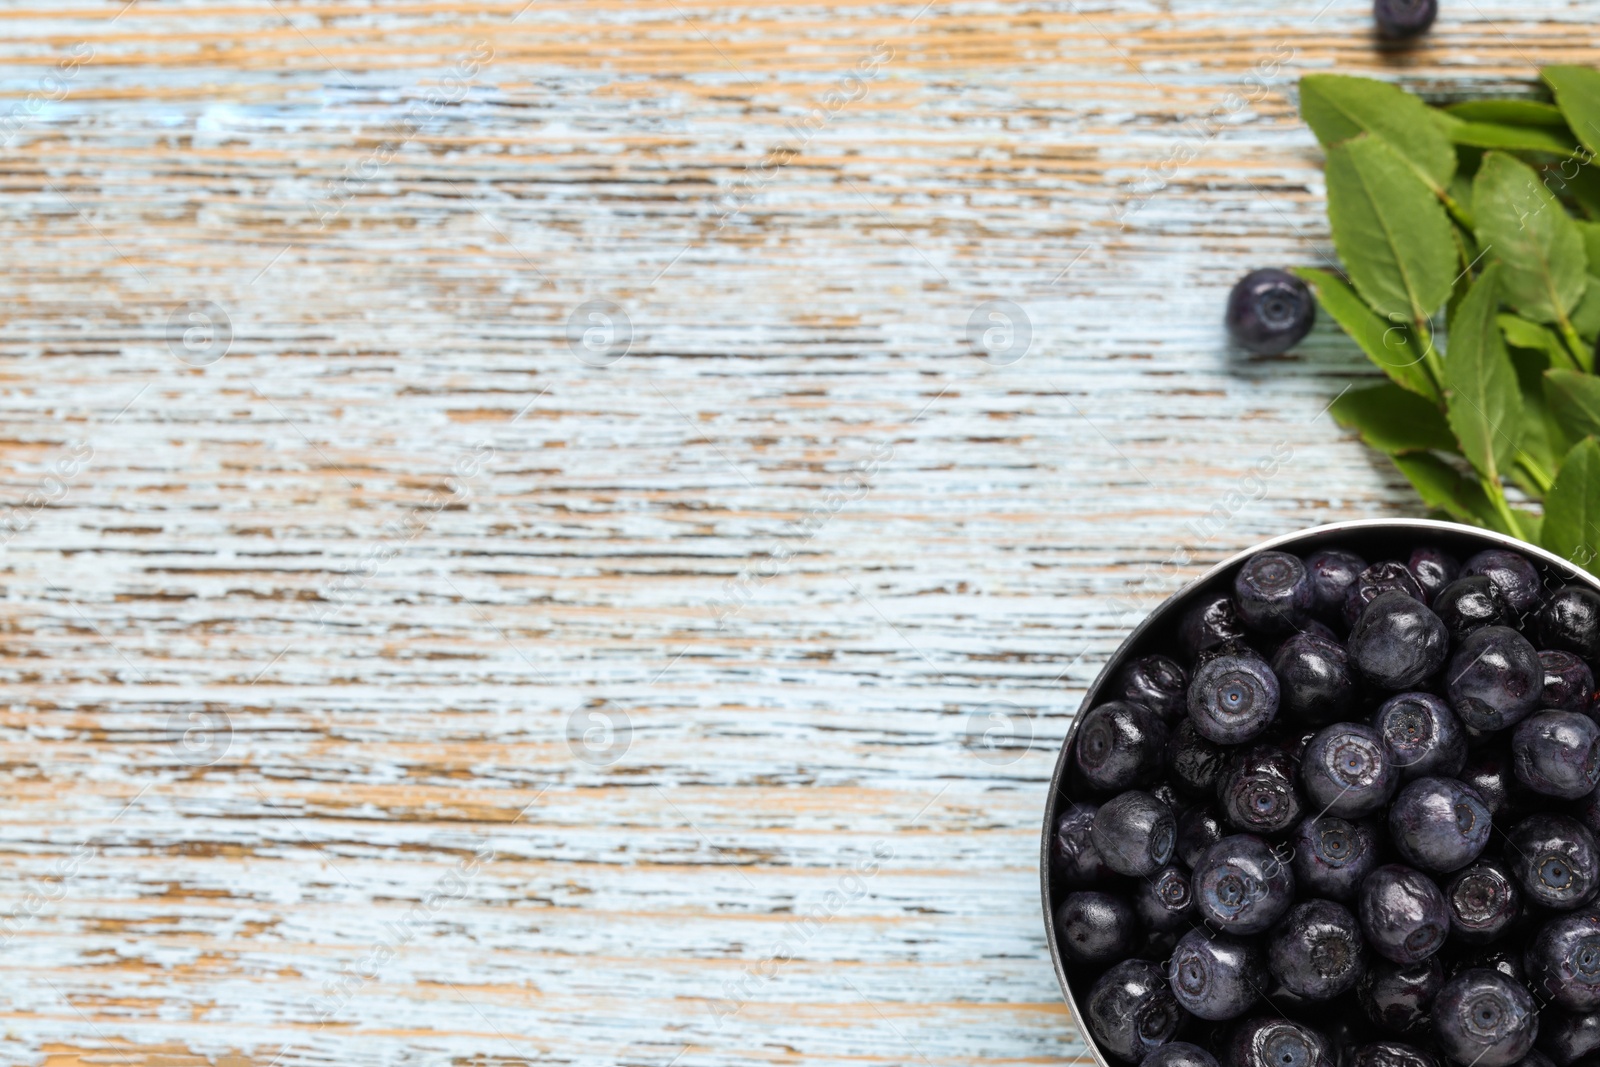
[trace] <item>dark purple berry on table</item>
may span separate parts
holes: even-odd
[[[1157,713],[1142,705],[1120,700],[1100,705],[1085,714],[1077,732],[1074,755],[1076,766],[1084,781],[1096,789],[1107,791],[1122,790],[1153,783],[1159,775],[1165,762],[1168,730]]]
[[[1099,891],[1085,890],[1068,894],[1056,912],[1057,938],[1064,953],[1074,960],[1087,963],[1109,963],[1126,957],[1134,947],[1139,933],[1139,925],[1134,906],[1121,896]]]
[[[1600,788],[1574,804],[1572,815],[1592,833],[1600,834]]]
[[[1499,860],[1479,860],[1456,873],[1445,883],[1444,892],[1450,915],[1451,938],[1467,944],[1480,944],[1492,941],[1508,930],[1521,914],[1521,894],[1508,868]]]
[[[1291,868],[1301,894],[1346,901],[1354,900],[1365,877],[1378,865],[1379,855],[1375,831],[1371,823],[1325,815],[1303,819],[1288,842],[1292,850]]]
[[[1092,986],[1085,1004],[1084,1020],[1092,1034],[1106,1052],[1122,1060],[1137,1063],[1152,1051],[1174,1038],[1184,1018],[1160,965],[1146,960],[1127,960],[1111,967]]]
[[[1426,776],[1455,777],[1465,766],[1467,759],[1467,737],[1460,721],[1441,698],[1424,692],[1398,694],[1384,702],[1373,715],[1372,727],[1382,740],[1389,763],[1403,782]]]
[[[1170,864],[1140,882],[1134,893],[1134,905],[1137,914],[1146,929],[1162,933],[1169,933],[1188,929],[1193,925],[1194,905],[1189,876],[1185,869]]]
[[[1342,610],[1345,623],[1349,626],[1353,626],[1369,604],[1383,594],[1389,592],[1401,592],[1421,602],[1424,594],[1415,577],[1405,565],[1397,561],[1384,561],[1370,565],[1362,571],[1348,589]]]
[[[1412,689],[1435,673],[1444,664],[1449,648],[1448,633],[1439,618],[1418,599],[1397,591],[1382,593],[1368,604],[1352,628],[1347,644],[1352,659],[1360,675],[1375,686],[1391,691]]]
[[[1538,606],[1544,595],[1538,571],[1532,563],[1518,553],[1500,549],[1491,549],[1476,554],[1467,561],[1461,572],[1465,575],[1481,574],[1488,577],[1503,593],[1511,609],[1518,614],[1529,612]]]
[[[1236,283],[1229,296],[1224,324],[1234,342],[1255,355],[1277,355],[1288,351],[1308,334],[1315,320],[1315,301],[1305,283],[1295,276],[1283,270],[1269,268],[1251,271]]]
[[[1397,1042],[1374,1042],[1362,1046],[1355,1052],[1349,1067],[1443,1067],[1436,1056],[1414,1045]]]
[[[1273,745],[1257,744],[1235,751],[1218,784],[1218,798],[1226,819],[1236,830],[1267,836],[1274,836],[1290,828],[1302,817],[1302,806],[1296,786],[1296,767],[1294,759],[1285,751]]]
[[[1576,820],[1562,815],[1540,813],[1528,817],[1515,825],[1507,836],[1514,847],[1507,850],[1505,858],[1527,899],[1534,904],[1560,911],[1572,910],[1588,902],[1600,887],[1600,857],[1593,834]]]
[[[1485,945],[1451,945],[1440,955],[1444,960],[1447,980],[1473,968],[1485,968],[1496,971],[1523,986],[1527,985],[1522,962],[1522,944],[1508,944],[1508,939]]]
[[[1586,796],[1600,786],[1600,728],[1586,715],[1570,711],[1546,710],[1533,713],[1514,728],[1512,744],[1514,773],[1524,785],[1541,794],[1571,800]]]
[[[1434,954],[1444,944],[1449,928],[1449,910],[1443,894],[1430,878],[1421,872],[1403,865],[1389,864],[1375,869],[1362,884],[1359,894],[1359,917],[1369,945],[1382,956],[1396,963],[1416,963]]]
[[[1347,718],[1356,701],[1357,687],[1349,655],[1343,643],[1322,635],[1306,632],[1292,636],[1280,646],[1273,656],[1271,668],[1280,685],[1279,711],[1285,719],[1314,725],[1319,725]]]
[[[1333,618],[1341,615],[1348,591],[1368,563],[1358,555],[1339,549],[1324,549],[1305,557],[1305,566],[1313,587],[1313,611],[1319,616]]]
[[[1553,1008],[1548,1008],[1541,1012],[1539,1032],[1537,1038],[1538,1050],[1548,1056],[1551,1062],[1561,1067],[1581,1063],[1587,1066],[1595,1062],[1593,1054],[1600,1049],[1600,1013],[1575,1013]]]
[[[1539,650],[1538,655],[1544,670],[1544,680],[1540,703],[1543,708],[1589,713],[1595,689],[1593,673],[1586,663],[1574,653],[1560,650]]]
[[[1231,596],[1217,595],[1203,601],[1188,611],[1179,627],[1179,640],[1192,661],[1202,654],[1228,642],[1242,640],[1245,636],[1245,631],[1236,611]]]
[[[1192,868],[1207,849],[1230,833],[1218,811],[1210,807],[1193,808],[1178,819],[1175,853],[1180,862]]]
[[[1513,771],[1509,745],[1493,744],[1469,752],[1466,764],[1457,778],[1477,790],[1495,818],[1519,811],[1528,792],[1516,779]]]
[[[1474,1064],[1484,1067],[1509,1067],[1525,1057],[1532,1047],[1539,1028],[1537,1005],[1526,989],[1498,972],[1480,968],[1466,971],[1447,981],[1435,1001],[1433,1009],[1435,1038],[1447,1057],[1464,1066]]]
[[[1437,0],[1374,0],[1374,19],[1380,35],[1391,40],[1405,40],[1421,35],[1429,29],[1435,20],[1438,10]]]
[[[1530,988],[1536,996],[1550,1000],[1562,1008],[1578,1012],[1593,1012],[1600,1008],[1600,916],[1590,908],[1579,912],[1557,916],[1540,927],[1526,948],[1525,965]]]
[[[1316,1028],[1280,1017],[1257,1017],[1240,1024],[1233,1034],[1223,1059],[1224,1067],[1336,1067],[1336,1054],[1329,1039]]]
[[[1570,652],[1590,662],[1600,662],[1600,594],[1585,586],[1568,585],[1552,593],[1537,615],[1535,628],[1540,642],[1545,647]]]
[[[1455,779],[1439,777],[1424,777],[1413,781],[1402,788],[1389,809],[1388,822],[1391,840],[1404,862],[1425,871],[1443,873],[1456,870],[1475,860],[1488,844],[1491,828],[1491,812],[1475,790]]]
[[[1289,990],[1268,973],[1267,988],[1263,996],[1264,1006],[1262,1010],[1273,1010],[1281,1016],[1297,1018],[1316,1018],[1323,1022],[1323,1013],[1331,1013],[1333,1005],[1326,1001],[1319,1001],[1304,997]],[[1336,1049],[1332,1033],[1324,1032]]]
[[[1194,720],[1186,716],[1174,729],[1168,744],[1168,770],[1175,785],[1188,792],[1198,795],[1213,795],[1231,750],[1207,739],[1200,733]]]
[[[1306,726],[1296,726],[1292,724],[1283,724],[1283,730],[1272,740],[1298,761],[1302,759],[1306,748],[1319,731],[1320,727]]]
[[[1186,1011],[1202,1019],[1217,1021],[1237,1018],[1253,1006],[1266,979],[1266,962],[1264,953],[1256,940],[1217,934],[1196,928],[1180,938],[1172,954],[1169,973],[1170,985],[1178,1004]]]
[[[1179,817],[1193,806],[1191,800],[1178,791],[1170,782],[1164,781],[1148,789],[1152,796],[1172,810],[1175,818]]]
[[[1406,565],[1421,588],[1425,603],[1432,604],[1434,599],[1444,588],[1457,579],[1460,573],[1460,563],[1455,557],[1434,546],[1425,546],[1414,549]]]
[[[1357,986],[1358,1000],[1365,1014],[1374,1025],[1395,1034],[1411,1034],[1426,1030],[1431,1020],[1429,1013],[1433,1001],[1445,980],[1442,966],[1435,956],[1414,964],[1398,964],[1385,960],[1374,960]]]
[[[1147,792],[1130,789],[1102,805],[1091,822],[1090,839],[1108,867],[1117,873],[1133,876],[1150,876],[1170,861],[1175,843],[1176,819],[1172,809]]]
[[[1449,584],[1435,597],[1432,608],[1445,624],[1453,639],[1459,641],[1472,632],[1487,626],[1508,625],[1516,621],[1516,616],[1500,589],[1486,575],[1474,575],[1460,578]]]
[[[1065,885],[1071,887],[1089,886],[1114,873],[1104,862],[1091,839],[1091,825],[1099,807],[1090,803],[1069,803],[1068,809],[1058,817],[1052,841],[1051,856],[1054,874]]]
[[[1118,678],[1117,689],[1122,699],[1145,706],[1156,712],[1170,726],[1176,723],[1187,711],[1186,692],[1188,676],[1181,666],[1166,656],[1155,654],[1142,657],[1125,667]]]
[[[1332,627],[1316,619],[1309,619],[1303,625],[1299,632],[1313,635],[1337,642],[1342,642],[1342,638],[1335,631]],[[1282,648],[1282,642],[1277,647]]]
[[[1267,663],[1255,657],[1224,656],[1208,661],[1196,671],[1188,693],[1189,713],[1201,734],[1211,741],[1222,744],[1237,744],[1259,735],[1275,718],[1280,698],[1279,683]]]
[[[1461,641],[1446,670],[1445,682],[1450,704],[1464,724],[1479,730],[1494,731],[1514,725],[1536,708],[1543,686],[1543,668],[1534,647],[1516,630],[1503,626],[1490,626],[1475,631]]]
[[[1342,905],[1326,900],[1311,900],[1295,905],[1271,933],[1267,949],[1269,971],[1281,985],[1296,995],[1312,1000],[1326,1000],[1352,990],[1364,971],[1366,955],[1360,927],[1354,915]]]
[[[1194,662],[1194,671],[1197,671],[1212,660],[1225,657],[1239,657],[1255,659],[1265,659],[1262,653],[1246,639],[1231,639],[1200,653]]]
[[[1138,1067],[1218,1067],[1217,1061],[1209,1051],[1193,1043],[1174,1041],[1158,1047],[1146,1056]]]
[[[1352,1067],[1355,1052],[1364,1045],[1380,1037],[1359,1010],[1355,993],[1350,992],[1332,1001],[1306,1001],[1298,1017],[1313,1020],[1329,1040],[1334,1053],[1336,1067]]]
[[[1167,932],[1146,930],[1137,948],[1128,954],[1129,958],[1136,958],[1163,961],[1168,959],[1180,933],[1176,931]]]
[[[1225,1054],[1227,1042],[1236,1024],[1235,1020],[1214,1021],[1191,1017],[1184,1034],[1188,1039],[1204,1048],[1218,1058]]]
[[[1241,935],[1263,933],[1287,912],[1294,899],[1295,883],[1286,855],[1280,856],[1261,838],[1250,835],[1234,835],[1222,839],[1202,856],[1192,871],[1191,884],[1199,913],[1218,929]]]
[[[1234,580],[1235,603],[1240,617],[1247,628],[1266,634],[1288,634],[1297,630],[1308,620],[1313,600],[1311,580],[1302,562],[1298,557],[1283,552],[1267,551],[1255,554],[1241,566]]]
[[[1302,755],[1301,784],[1314,809],[1345,818],[1357,818],[1375,812],[1385,804],[1394,793],[1399,778],[1389,764],[1382,740],[1370,727],[1353,723],[1338,723],[1324,728],[1313,737]]]

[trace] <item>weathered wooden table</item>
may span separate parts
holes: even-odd
[[[1249,360],[1228,352],[1218,325],[1225,289],[1244,268],[1327,257],[1318,151],[1294,116],[1293,80],[1315,70],[1381,71],[1452,92],[1527,83],[1540,62],[1592,62],[1598,0],[1452,0],[1427,46],[1406,56],[1374,48],[1365,3],[852,2],[329,3],[143,1],[3,8],[6,714],[0,916],[6,972],[2,1061],[55,1064],[965,1064],[1069,1061],[1083,1052],[1044,953],[1035,864],[1044,782],[1080,692],[1136,615],[1206,563],[1262,537],[1326,519],[1416,511],[1410,492],[1323,413],[1366,368],[1325,325],[1293,357]]]

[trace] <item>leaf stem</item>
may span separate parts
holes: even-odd
[[[1438,194],[1447,210],[1456,221],[1470,232],[1476,233],[1476,225],[1472,215],[1464,208],[1446,191],[1439,189]]]
[[[1470,285],[1471,280],[1470,275],[1472,263],[1469,257],[1465,243],[1462,237],[1462,229],[1457,226],[1452,226],[1451,231],[1458,255],[1458,259],[1462,267],[1462,278],[1458,278],[1457,285],[1464,279]]]
[[[1594,354],[1584,343],[1569,320],[1565,315],[1561,315],[1559,323],[1561,333],[1576,368],[1586,373],[1592,373]]]
[[[1504,531],[1514,537],[1522,537],[1520,524],[1510,509],[1499,480],[1480,476],[1480,481],[1494,506],[1498,516],[1504,525]]]
[[[1433,335],[1425,319],[1417,318],[1416,325],[1418,335],[1423,344],[1423,363],[1434,385],[1437,396],[1442,400],[1445,394],[1446,375],[1443,362],[1434,343]]]
[[[1554,477],[1537,459],[1525,452],[1518,450],[1515,461],[1518,466],[1537,489],[1541,497],[1548,493],[1554,481]]]

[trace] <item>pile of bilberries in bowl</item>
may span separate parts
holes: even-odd
[[[1154,1067],[1600,1067],[1600,729],[1593,671],[1600,665],[1600,584],[1553,555],[1494,534],[1438,522],[1351,523],[1293,535],[1225,564],[1163,605],[1135,631],[1091,689],[1058,761],[1046,820],[1042,872],[1050,946],[1062,986],[1100,1061]]]

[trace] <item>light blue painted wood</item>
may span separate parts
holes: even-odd
[[[691,4],[216,5],[143,3],[70,12],[8,5],[4,18],[6,323],[5,757],[0,909],[11,982],[0,1057],[11,1063],[184,1063],[973,1064],[1070,1061],[1083,1050],[1047,965],[1036,887],[1037,828],[1054,751],[1085,685],[1137,615],[1207,563],[1264,537],[1329,519],[1417,512],[1408,490],[1323,413],[1367,367],[1326,325],[1291,358],[1252,361],[1228,352],[1218,326],[1225,290],[1244,269],[1329,256],[1317,151],[1294,117],[1289,85],[1306,70],[1383,70],[1452,91],[1526,82],[1536,62],[1589,61],[1595,3],[1450,7],[1427,49],[1403,60],[1373,51],[1363,3],[1288,10],[1279,5]],[[1027,736],[992,751],[993,712]],[[1277,457],[1263,494],[1249,474]]]

